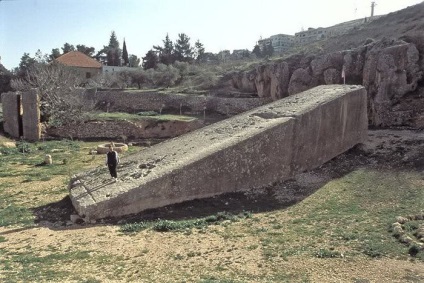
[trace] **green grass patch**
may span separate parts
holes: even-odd
[[[4,249],[0,250],[0,269],[4,278],[5,282],[59,282],[63,281],[84,282],[98,282],[94,277],[83,273],[76,272],[73,270],[68,270],[67,266],[76,263],[82,264],[95,263],[109,269],[106,273],[109,273],[113,279],[118,279],[121,271],[119,272],[112,270],[112,267],[118,270],[123,270],[124,264],[121,257],[115,257],[93,254],[92,251],[59,251],[55,249],[49,248],[52,253],[42,256],[34,251],[20,252],[8,252]]]
[[[9,202],[7,199],[0,197],[0,227],[8,226],[13,225],[17,225],[17,224],[25,226],[32,225],[34,218],[30,210],[24,207],[21,207]]]
[[[284,233],[276,233],[275,229],[261,232],[264,254],[269,258],[280,256],[300,255],[310,253],[322,258],[331,257],[339,257],[337,250],[348,247],[349,256],[364,254],[372,258],[381,257],[401,258],[408,255],[408,248],[397,242],[389,230],[390,225],[394,222],[396,216],[415,214],[418,208],[424,207],[424,191],[412,181],[420,178],[417,172],[386,172],[361,169],[352,172],[342,178],[333,180],[299,204],[290,208],[290,214],[294,219],[290,220],[284,227]],[[419,225],[415,222],[410,222],[405,230],[412,231]]]

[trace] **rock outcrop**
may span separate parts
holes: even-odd
[[[371,43],[357,48],[318,56],[294,56],[282,62],[270,63],[258,66],[253,70],[243,73],[234,74],[232,81],[233,86],[241,90],[256,91],[259,97],[268,97],[274,100],[301,92],[319,85],[330,84],[342,84],[344,80],[346,84],[362,85],[366,88],[368,95],[368,109],[369,125],[383,127],[406,126],[418,128],[423,128],[424,108],[415,106],[424,104],[423,90],[419,88],[423,78],[423,62],[421,58],[424,54],[424,48],[417,43],[398,40],[391,40],[385,39],[381,41]]]

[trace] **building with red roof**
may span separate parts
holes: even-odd
[[[62,64],[66,66],[72,67],[84,74],[86,78],[90,78],[95,76],[101,73],[102,69],[102,64],[94,59],[81,52],[77,51],[71,51],[57,58],[55,61]]]

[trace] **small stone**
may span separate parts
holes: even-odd
[[[49,165],[53,164],[52,163],[52,159],[51,155],[47,154],[45,157],[44,162],[44,164]]]
[[[397,216],[399,217],[396,217],[396,221],[401,224],[403,224],[409,221],[407,218],[401,216]]]
[[[16,148],[16,143],[14,142],[2,142],[0,145],[1,147],[10,148]]]

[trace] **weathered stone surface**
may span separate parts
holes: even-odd
[[[324,80],[325,84],[329,85],[330,84],[337,84],[341,83],[342,78],[341,77],[341,72],[336,69],[332,68],[325,70],[323,74],[324,76]]]
[[[292,95],[306,90],[311,88],[313,85],[313,79],[308,70],[309,69],[300,68],[296,70],[295,70],[292,75],[289,82],[288,91],[290,95]]]
[[[271,78],[270,95],[273,100],[276,100],[285,97],[289,95],[288,91],[288,87],[290,79],[290,73],[289,66],[287,62],[284,62],[273,65],[271,65],[271,69],[270,74]]]
[[[423,36],[409,43],[401,40],[392,40],[384,39],[353,49],[316,56],[306,56],[298,55],[288,58],[282,63],[272,63],[255,68],[256,76],[255,80],[258,96],[263,97],[270,97],[275,100],[285,96],[285,92],[292,95],[319,85],[338,83],[342,83],[341,72],[344,67],[345,72],[346,84],[364,85],[368,94],[369,125],[386,127],[397,126],[406,126],[423,128],[424,108],[418,106],[424,103],[423,91],[419,89],[422,84],[424,65],[424,51]],[[288,71],[275,71],[287,61]],[[282,83],[287,80],[287,75],[289,79],[289,84]]]
[[[390,46],[381,50],[376,47],[368,52],[363,72],[363,84],[368,90],[370,97],[370,119],[374,125],[383,126],[388,126],[392,121],[391,112],[392,106],[398,103],[401,98],[407,93],[413,91],[417,88],[418,82],[422,77],[422,70],[419,69],[419,53],[416,47],[412,44],[399,44],[401,45]]]
[[[270,66],[266,65],[261,65],[256,67],[256,74],[255,81],[257,92],[259,97],[269,97],[270,95],[271,84],[270,71]]]
[[[81,139],[95,138],[102,139],[113,139],[132,138],[136,139],[145,138],[169,138],[178,136],[204,126],[202,122],[197,119],[193,119],[186,121],[177,120],[163,121],[155,119],[145,119],[147,120],[133,121],[128,120],[122,121],[91,121],[76,125],[67,125],[64,127],[49,127],[46,131],[49,136],[58,137],[70,137]]]
[[[335,52],[337,53],[331,53],[324,56],[319,57],[311,61],[311,64],[312,76],[317,77],[322,76],[325,70],[332,68],[340,70],[342,68],[343,64],[343,59],[344,55],[340,52]]]
[[[249,92],[256,92],[256,83],[255,85],[256,70],[252,70],[254,71],[246,72],[240,72],[233,74],[231,78],[232,80],[232,85],[236,88],[242,90],[240,91]]]
[[[136,213],[148,209],[198,198],[208,197],[224,193],[259,188],[291,177],[296,173],[316,167],[366,139],[367,125],[366,107],[367,103],[365,89],[358,86],[340,86],[332,85],[318,87],[302,93],[288,97],[176,138],[160,143],[137,154],[122,159],[118,171],[118,182],[111,182],[106,168],[100,168],[80,174],[72,178],[69,187],[71,200],[79,215],[92,219]]]
[[[1,93],[1,98],[3,113],[3,124],[4,132],[15,138],[19,138],[20,136],[20,94],[15,92]]]
[[[39,97],[37,89],[32,89],[23,93],[22,94],[22,103],[23,113],[22,118],[23,132],[23,136],[25,140],[36,141],[41,138],[40,116]]]
[[[290,72],[289,63],[285,62],[278,63],[258,66],[255,71],[256,77],[254,81],[256,85],[255,89],[256,89],[259,97],[270,97],[275,100],[288,96],[288,87],[290,79]]]

